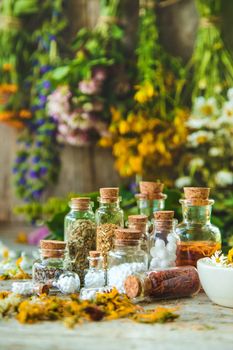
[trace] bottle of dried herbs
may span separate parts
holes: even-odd
[[[95,217],[94,213],[92,209],[92,204],[89,198],[83,197],[78,198],[72,198],[70,204],[71,211],[66,215],[65,220],[64,226],[65,234],[65,240],[67,244],[66,265],[68,269],[78,274],[80,278],[81,286],[83,285],[84,279],[84,272],[88,267],[89,263],[88,262],[89,251],[95,250],[96,246],[96,230]]]
[[[96,212],[97,234],[97,249],[101,254],[103,258],[103,267],[106,268],[107,266],[107,256],[108,252],[112,249],[114,244],[115,230],[116,228],[124,226],[124,215],[123,211],[120,207],[120,202],[121,198],[119,196],[119,188],[101,188],[100,190],[99,207]]]
[[[64,270],[64,264],[65,250],[66,244],[64,241],[42,240],[40,242],[40,252],[41,256],[40,260],[35,261],[33,265],[33,269],[32,273],[33,277],[33,282],[48,285],[49,287],[53,287],[54,282]]]

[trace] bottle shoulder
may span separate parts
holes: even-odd
[[[175,231],[181,240],[182,240],[183,237],[185,240],[204,240],[217,241],[221,241],[221,234],[220,229],[216,226],[210,223],[202,224],[198,224],[181,222],[181,223],[176,226],[176,230]]]

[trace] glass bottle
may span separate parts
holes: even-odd
[[[141,249],[145,251],[148,255],[149,251],[149,245],[150,237],[149,230],[148,217],[145,215],[131,215],[129,216],[128,217],[128,228],[141,231],[142,234],[141,239]]]
[[[171,267],[175,266],[176,260],[177,246],[178,238],[175,232],[175,228],[178,221],[174,219],[174,211],[158,211],[154,213],[154,228],[153,232],[151,236],[150,247],[150,254],[152,258],[150,262],[150,269],[159,268],[164,268]]]
[[[41,258],[35,261],[33,265],[32,276],[34,283],[45,284],[49,286],[49,287],[53,287],[56,280],[64,271],[64,262],[66,242],[62,241],[42,240],[40,242],[40,248],[41,246],[40,252]]]
[[[221,234],[219,228],[210,223],[212,206],[215,200],[209,199],[208,200],[210,188],[188,187],[184,188],[185,198],[179,201],[182,205],[183,217],[183,222],[176,226],[176,230],[179,240],[177,248],[177,257],[176,264],[177,266],[186,265],[191,265],[196,266],[197,260],[204,257],[209,257],[217,251],[221,249]]]
[[[138,210],[141,215],[147,215],[149,220],[153,220],[153,213],[159,210],[163,210],[165,206],[165,201],[167,197],[166,195],[162,193],[164,185],[162,183],[156,182],[141,181],[139,184],[140,188],[140,193],[136,195]]]
[[[97,249],[101,254],[103,258],[103,267],[106,268],[107,266],[107,256],[108,252],[112,249],[114,240],[115,232],[116,228],[124,226],[124,213],[120,206],[119,188],[101,188],[100,190],[99,207],[96,211],[97,235]]]
[[[178,298],[194,296],[199,292],[201,287],[199,279],[198,273],[195,267],[191,266],[184,266],[180,267],[176,267],[165,269],[159,269],[147,272],[140,274],[135,274],[128,277],[125,281],[124,286],[126,294],[129,298],[150,299],[174,299]]]
[[[148,257],[146,253],[140,247],[141,232],[136,230],[130,229],[126,229],[122,228],[116,230],[115,234],[116,238],[114,244],[114,248],[109,252],[108,256],[108,260],[107,281],[108,286],[117,288],[119,292],[124,292],[124,281],[126,277],[134,273],[146,271],[148,267]]]
[[[105,272],[102,267],[103,263],[103,259],[100,255],[100,252],[96,251],[91,251],[90,250],[88,259],[89,261],[89,269],[85,270],[84,288],[95,288],[104,287],[105,285]]]
[[[92,204],[89,198],[83,197],[78,198],[72,198],[70,204],[71,211],[66,215],[64,223],[65,240],[67,243],[66,268],[78,274],[80,279],[81,285],[82,287],[84,280],[84,270],[88,268],[88,261],[89,251],[96,249],[96,230],[95,217],[94,213],[92,209]]]

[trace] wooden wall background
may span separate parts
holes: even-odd
[[[92,147],[80,148],[68,146],[63,148],[61,156],[62,160],[62,168],[58,184],[50,188],[47,195],[53,195],[62,196],[69,192],[90,191],[95,190],[101,186],[118,185],[119,178],[113,167],[114,160],[109,150],[101,149]],[[158,18],[161,34],[161,39],[165,46],[171,53],[181,56],[186,60],[190,57],[193,47],[198,20],[197,13],[195,7],[194,0],[170,0],[171,5],[164,8],[159,9]],[[19,201],[15,197],[12,185],[12,176],[11,172],[12,164],[17,146],[16,142],[17,136],[14,130],[0,123],[0,221],[15,219],[12,213],[12,209]],[[99,0],[66,0],[68,6],[67,11],[70,23],[70,28],[68,34],[70,39],[80,27],[86,26],[93,27],[98,19],[99,9]],[[134,45],[137,23],[137,12],[138,0],[122,0],[122,4],[125,8],[125,16],[124,20],[127,28],[125,39],[130,49]],[[228,20],[232,23],[232,17]]]

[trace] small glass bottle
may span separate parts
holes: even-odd
[[[103,259],[100,255],[100,252],[96,251],[91,251],[90,250],[88,259],[89,261],[89,269],[85,270],[84,288],[95,288],[104,287],[105,285],[105,272],[102,267],[103,263]]]
[[[185,198],[179,201],[182,205],[183,217],[183,222],[176,226],[176,232],[179,238],[177,249],[177,257],[176,264],[177,266],[186,265],[191,265],[196,266],[197,260],[204,257],[209,257],[215,253],[216,251],[221,249],[221,234],[219,228],[210,223],[212,204],[213,206],[215,200],[209,199],[210,188],[192,187],[184,188]]]
[[[124,281],[126,277],[134,273],[146,271],[148,267],[148,256],[140,247],[141,232],[136,230],[130,229],[126,229],[122,228],[115,231],[115,236],[114,249],[111,250],[108,255],[107,285],[111,287],[116,287],[119,292],[124,292]]]
[[[59,276],[63,273],[64,269],[64,260],[66,243],[64,241],[42,240],[40,242],[40,248],[41,259],[34,262],[33,266],[32,277],[34,283],[45,284],[52,287]]]
[[[153,214],[154,212],[163,210],[165,206],[165,201],[167,197],[166,195],[162,193],[164,185],[162,183],[156,182],[141,181],[139,184],[140,189],[140,193],[136,195],[138,210],[141,215],[147,215],[149,220],[153,220]]]
[[[114,240],[115,230],[116,228],[124,226],[124,213],[120,206],[119,188],[101,188],[100,190],[99,207],[96,211],[97,235],[97,249],[101,254],[103,258],[103,266],[106,270],[107,266],[107,256],[108,252],[112,249]]]
[[[175,227],[178,221],[174,219],[174,211],[158,211],[154,213],[154,228],[153,232],[151,236],[150,247],[150,254],[152,258],[150,262],[150,269],[159,268],[175,267],[176,258],[177,246],[178,237],[175,232]]]
[[[84,280],[84,270],[88,268],[88,261],[89,251],[96,249],[96,230],[95,217],[94,213],[92,209],[92,204],[89,198],[83,197],[78,198],[72,198],[70,204],[71,211],[66,215],[64,224],[65,240],[67,243],[66,268],[78,274],[80,279],[81,285],[82,287]]]
[[[149,251],[149,244],[150,238],[148,221],[148,217],[145,215],[131,215],[129,216],[128,217],[128,228],[141,231],[142,234],[141,239],[141,249],[145,251],[148,255]]]
[[[175,267],[167,269],[159,269],[143,273],[144,274],[137,274],[129,276],[125,281],[124,286],[126,294],[129,298],[138,298],[139,300],[148,299],[174,299],[178,298],[194,296],[199,292],[201,287],[197,270],[191,266],[185,266],[180,267]]]

